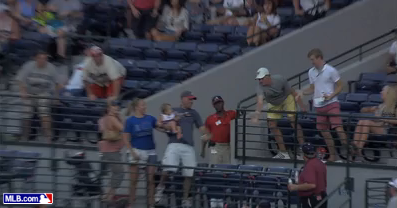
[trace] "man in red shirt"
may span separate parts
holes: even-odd
[[[230,122],[236,118],[236,111],[232,110],[224,110],[224,102],[221,96],[216,96],[212,98],[212,103],[216,111],[217,112],[207,117],[205,124],[206,129],[210,132],[211,137],[207,137],[203,138],[202,155],[204,157],[205,147],[207,143],[208,143],[211,150],[210,161],[211,164],[230,164]]]
[[[131,10],[133,19],[132,20],[132,29],[135,34],[136,37],[141,39],[142,38],[151,39],[150,30],[156,26],[159,10],[161,4],[161,0],[128,0],[128,3]]]
[[[287,188],[291,191],[297,191],[300,199],[300,203],[303,208],[313,208],[320,204],[323,199],[327,196],[326,190],[327,186],[327,171],[326,166],[321,160],[317,158],[316,153],[316,149],[313,145],[309,143],[302,144],[302,151],[304,155],[305,164],[299,176],[298,184],[289,184]],[[327,202],[325,202],[318,208],[327,208]]]

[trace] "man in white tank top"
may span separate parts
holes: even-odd
[[[396,39],[392,44],[389,50],[389,56],[387,62],[387,73],[390,74],[395,74],[397,71],[397,27],[395,30]]]

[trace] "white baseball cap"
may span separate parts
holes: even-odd
[[[397,178],[393,180],[388,183],[389,185],[397,189]]]
[[[270,73],[268,69],[264,67],[260,68],[257,70],[257,75],[255,79],[261,79],[268,75],[270,75]]]

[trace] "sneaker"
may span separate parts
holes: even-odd
[[[218,203],[217,199],[213,198],[211,198],[210,201],[210,208],[217,208],[218,207]]]
[[[182,202],[182,208],[188,208],[192,207],[191,201],[188,199],[184,199]]]
[[[164,186],[157,186],[156,189],[155,198],[155,202],[158,203],[160,202],[163,196],[163,192],[165,188]]]
[[[273,159],[290,159],[290,157],[288,153],[284,152],[280,152],[275,156],[274,155]]]

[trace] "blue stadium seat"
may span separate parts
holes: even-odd
[[[138,68],[150,70],[158,68],[158,63],[156,61],[152,60],[140,60],[142,61],[138,61],[137,60],[136,65]]]
[[[145,98],[153,94],[152,93],[152,92],[146,89],[136,89],[134,92],[133,97],[141,98]]]
[[[345,101],[346,99],[346,97],[347,93],[342,93],[338,94],[338,100],[341,101]]]
[[[225,189],[226,183],[225,176],[223,173],[219,172],[207,172],[206,174],[205,172],[201,178],[201,185],[202,183],[201,193],[205,195],[210,199],[212,198],[219,199],[223,199],[225,195]]]
[[[355,92],[358,93],[378,93],[381,89],[381,83],[383,83],[384,82],[379,82],[371,80],[361,80],[357,82],[356,81]]]
[[[264,169],[264,167],[263,166],[255,165],[240,165],[239,168],[239,170],[255,171],[263,171]]]
[[[225,46],[220,46],[220,48],[219,52],[225,54],[226,54],[232,57],[235,56],[240,55],[242,51],[240,46],[236,45],[223,45]]]
[[[167,51],[167,60],[186,60],[189,53],[195,51],[197,47],[197,44],[192,42],[180,42],[175,44],[174,49]]]
[[[254,201],[258,202],[263,199],[266,199],[271,202],[275,202],[275,192],[277,191],[278,187],[278,180],[276,177],[264,176],[256,176],[254,182],[253,187],[250,194],[259,197],[256,199],[254,197]]]
[[[355,102],[360,103],[364,102],[368,100],[368,94],[364,93],[350,93],[346,95],[346,101],[351,102]]]
[[[227,35],[233,33],[235,28],[234,26],[224,25],[216,25],[218,26],[214,26],[213,31],[217,33],[221,33]]]
[[[179,83],[171,82],[165,82],[167,83],[162,83],[162,89],[164,90],[172,87],[178,84]]]
[[[346,102],[340,102],[341,111],[346,112],[358,112],[360,111],[359,104],[360,103],[354,102],[350,102],[344,101]]]
[[[145,59],[158,60],[163,60],[165,56],[164,52],[162,50],[158,49],[157,49],[151,48],[153,49],[148,49],[143,51]]]
[[[137,39],[132,41],[131,41],[130,45],[133,47],[143,49],[149,49],[153,47],[153,42],[149,40]]]
[[[247,35],[248,27],[244,26],[237,26],[235,29],[234,34],[231,34],[227,36],[228,42],[233,42],[235,43],[240,42],[246,39]]]
[[[27,158],[23,159],[22,158],[14,160],[14,165],[13,169],[16,175],[15,177],[18,178],[22,178],[27,179],[34,176],[36,170],[36,166],[39,158],[41,154],[37,152],[26,152],[18,151],[16,154],[17,157],[25,157]]]
[[[201,72],[202,71],[201,68],[202,68],[200,64],[198,63],[181,63],[180,66],[181,66],[181,70],[185,71],[189,73],[191,74],[189,75],[195,75]]]
[[[121,54],[121,57],[125,58],[129,58],[142,59],[142,50],[138,48],[130,47],[126,47],[118,49]]]
[[[371,102],[363,102],[362,104],[361,102],[360,109],[366,107],[374,107],[379,105],[379,103]]]
[[[141,84],[141,88],[145,90],[147,90],[151,93],[149,94],[154,94],[160,90],[161,90],[162,84],[161,86],[161,82],[157,81],[144,81],[140,82]]]
[[[206,43],[208,44],[199,44],[197,48],[197,51],[191,53],[190,56],[190,60],[192,60],[198,62],[205,62],[209,61],[209,56],[210,58],[211,54],[214,54],[218,52],[219,46],[216,44],[212,44]]]
[[[154,44],[154,48],[157,49],[164,51],[167,51],[173,49],[174,45],[174,42],[157,42]]]
[[[224,169],[237,170],[239,166],[240,165],[226,164],[214,164],[213,163],[212,168],[217,169]]]
[[[387,79],[385,78],[387,77],[386,73],[361,73],[359,79],[360,80],[365,80],[378,82],[382,82]]]
[[[289,176],[291,172],[291,168],[283,167],[269,167],[265,169],[267,170],[266,171],[265,175],[273,175],[278,176],[276,175],[285,176]]]
[[[135,80],[125,80],[123,83],[123,88],[127,89],[128,90],[132,89],[136,89],[140,88],[140,82]]]
[[[383,101],[380,94],[371,94],[370,96],[369,94],[368,101],[371,102],[378,103],[382,103]]]
[[[195,51],[197,47],[197,43],[191,42],[180,42],[176,43],[174,48],[181,51],[192,52],[194,52]]]
[[[226,197],[229,195],[232,201],[234,201],[238,200],[242,198],[241,196],[238,196],[238,194],[245,194],[247,191],[247,189],[250,185],[250,180],[248,177],[242,176],[243,175],[239,173],[235,173],[233,174],[229,174],[225,177],[226,185],[229,188],[226,188]]]
[[[170,75],[172,80],[184,80],[188,78],[189,77],[189,73],[181,70],[181,67],[179,62],[176,62],[168,61],[166,62],[159,62],[159,69],[167,71],[169,75]]]

